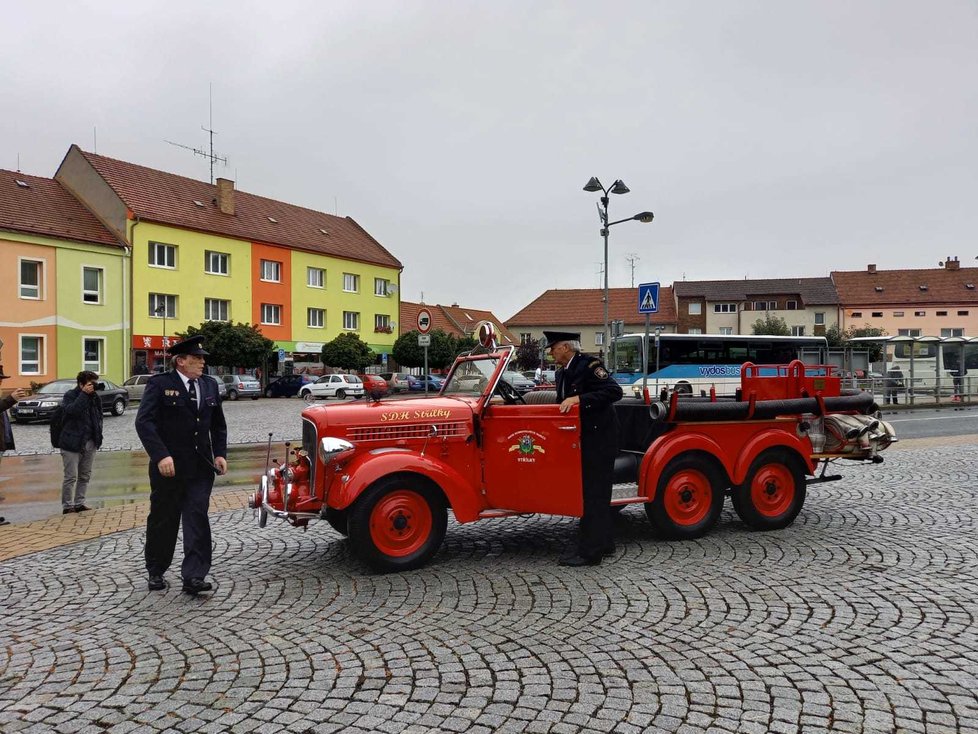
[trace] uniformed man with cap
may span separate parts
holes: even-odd
[[[203,374],[206,352],[202,346],[203,336],[195,336],[177,343],[169,349],[174,370],[154,376],[147,382],[135,422],[137,433],[150,458],[149,473],[151,487],[150,510],[147,521],[145,557],[149,590],[164,590],[167,586],[164,574],[172,562],[179,527],[182,520],[184,553],[182,566],[183,590],[192,595],[212,590],[205,578],[210,571],[212,552],[211,534],[208,515],[209,501],[215,475],[227,472],[227,428],[215,379]]]
[[[583,499],[583,510],[577,548],[562,557],[559,564],[567,566],[599,565],[603,555],[609,555],[615,551],[611,503],[614,463],[618,448],[618,427],[613,404],[623,397],[622,389],[610,375],[601,360],[582,354],[579,333],[543,331],[553,359],[559,366],[556,373],[556,387],[560,413],[566,413],[575,405],[579,405],[581,430],[581,448]]]

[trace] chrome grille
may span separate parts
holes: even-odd
[[[380,426],[375,425],[359,427],[351,427],[347,433],[348,440],[358,442],[381,441],[387,441],[403,439],[423,439],[429,437],[432,425],[437,427],[437,437],[465,437],[468,432],[468,423],[464,422],[440,423],[425,423],[386,425]]]
[[[319,461],[317,449],[317,431],[314,423],[307,419],[303,419],[302,424],[302,447],[308,454],[310,465],[310,491],[316,492],[316,477]]]

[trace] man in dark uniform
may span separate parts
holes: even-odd
[[[211,590],[212,585],[204,579],[210,570],[212,555],[211,534],[208,515],[209,500],[215,476],[227,472],[227,428],[215,380],[203,374],[206,352],[202,347],[203,336],[195,336],[175,344],[170,350],[174,369],[152,377],[147,383],[135,422],[137,432],[150,459],[149,472],[151,487],[150,512],[147,521],[145,558],[149,590],[162,590],[168,587],[163,575],[172,562],[178,530],[182,519],[184,552],[182,567],[183,590],[192,595]]]
[[[556,374],[557,399],[562,413],[566,413],[575,405],[579,405],[581,428],[581,448],[583,499],[583,510],[577,548],[560,559],[560,565],[571,566],[599,565],[603,556],[615,552],[611,506],[614,461],[618,450],[618,427],[613,404],[623,397],[622,389],[609,374],[600,359],[581,354],[580,335],[575,333],[544,331],[553,360],[559,364]]]

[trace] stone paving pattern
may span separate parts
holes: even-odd
[[[794,526],[774,533],[750,533],[727,508],[716,530],[700,541],[673,543],[656,539],[640,508],[628,508],[618,523],[619,551],[599,568],[564,569],[555,561],[575,530],[573,519],[536,516],[450,525],[445,545],[428,568],[400,575],[369,575],[350,555],[346,542],[323,522],[304,532],[276,522],[259,531],[247,509],[233,509],[241,493],[217,494],[213,519],[216,592],[209,597],[147,592],[141,562],[143,517],[137,505],[49,520],[51,532],[83,539],[101,528],[120,531],[5,560],[0,567],[0,732],[464,732],[978,732],[978,446],[971,436],[956,442],[905,442],[887,451],[883,465],[841,465],[844,481],[812,487],[805,508]],[[134,529],[124,530],[124,519],[99,520],[113,512],[128,512]],[[10,536],[26,526],[0,529],[0,545]]]

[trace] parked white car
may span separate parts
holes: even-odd
[[[309,404],[319,398],[335,397],[339,399],[343,399],[349,396],[360,398],[364,395],[364,386],[358,375],[342,374],[333,374],[320,377],[317,381],[302,386],[298,395]]]

